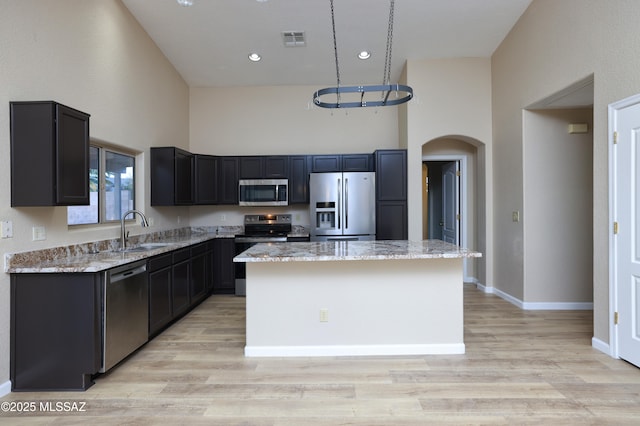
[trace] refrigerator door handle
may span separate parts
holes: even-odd
[[[348,178],[345,178],[344,192],[344,196],[345,210],[344,208],[345,216],[345,229],[346,231],[349,227],[348,223],[349,215],[349,208],[348,204],[349,200],[348,197],[349,197],[348,190],[348,182],[349,184]]]
[[[341,186],[341,180],[339,177],[337,180],[337,193],[338,197],[337,214],[337,228],[341,230],[341,197],[342,193]]]

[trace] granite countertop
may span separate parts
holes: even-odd
[[[119,239],[72,245],[20,253],[5,253],[5,273],[92,273],[104,271],[115,267],[214,239],[227,238],[233,238],[238,234],[243,233],[243,227],[231,226],[229,227],[197,227],[166,231],[155,234],[146,234],[130,237],[128,247],[134,248],[138,246],[148,244],[152,248],[140,251],[119,251]],[[301,227],[295,226],[289,237],[303,237],[308,236],[308,231]]]
[[[415,259],[466,258],[482,257],[481,253],[470,250],[439,240],[410,241],[400,240],[383,241],[337,241],[315,242],[263,243],[251,247],[234,258],[234,262],[282,262],[305,261],[339,261],[364,260]]]

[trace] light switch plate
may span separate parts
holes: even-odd
[[[43,226],[33,226],[32,229],[32,240],[35,241],[45,240],[46,238],[46,228]]]
[[[12,222],[10,221],[1,221],[0,224],[0,230],[1,238],[13,238],[13,231]]]

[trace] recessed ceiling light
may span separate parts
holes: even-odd
[[[261,56],[257,53],[250,53],[248,56],[248,58],[250,61],[257,62],[261,60]]]
[[[179,5],[187,7],[193,5],[193,0],[176,0]]]
[[[371,54],[369,51],[362,51],[358,54],[358,58],[362,60],[365,60],[370,58]]]

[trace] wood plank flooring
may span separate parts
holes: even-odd
[[[314,425],[559,424],[601,425],[606,424],[640,424],[640,369],[619,360],[614,360],[591,347],[592,313],[588,311],[523,311],[495,296],[482,293],[470,285],[465,285],[465,355],[427,356],[304,358],[247,358],[243,357],[244,335],[244,299],[232,296],[212,296],[192,312],[107,374],[98,378],[95,385],[86,392],[11,393],[0,401],[86,402],[85,412],[0,413],[0,425],[9,419],[11,424],[110,425],[120,424],[143,425]]]

